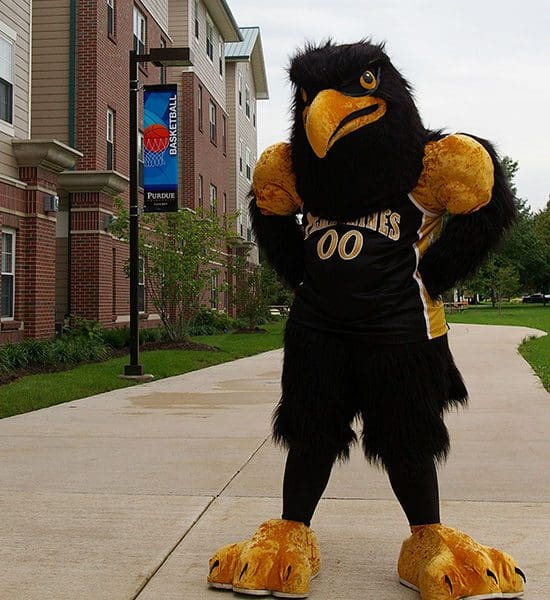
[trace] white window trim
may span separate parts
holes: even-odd
[[[199,8],[199,4],[198,0],[194,0],[194,9],[193,32],[193,37],[197,40],[199,39],[200,35],[200,31]]]
[[[243,80],[241,72],[240,74],[239,72],[238,79],[237,100],[240,107],[244,106],[243,105],[242,98],[242,84]]]
[[[147,50],[147,21],[145,16],[142,12],[138,7],[134,6],[133,9],[133,35],[138,38],[138,40],[142,42],[144,48],[144,52],[148,51]],[[141,20],[143,23],[143,40],[140,36],[140,27],[139,27]]]
[[[1,317],[0,321],[13,321],[15,317],[15,302],[16,280],[16,239],[17,233],[15,229],[8,227],[4,227],[0,229],[0,233],[4,234],[4,233],[12,235],[12,247],[11,249],[13,265],[12,264],[13,273],[5,273],[6,275],[11,275],[13,278],[13,293],[12,298],[13,312],[12,316],[5,317]],[[1,269],[1,256],[0,258],[0,274],[4,274],[4,273]],[[3,251],[3,245],[2,247],[2,253]]]
[[[251,119],[251,97],[250,88],[248,84],[245,84],[245,100],[244,105],[245,111],[245,115],[250,122]]]
[[[10,82],[12,86],[12,120],[15,121],[15,114],[16,110],[15,103],[15,49],[17,38],[17,32],[2,21],[0,21],[0,36],[4,38],[6,41],[12,45],[12,54],[11,58],[12,62],[12,81]],[[12,137],[15,137],[15,132],[14,123],[10,123],[1,119],[0,120],[0,131]]]
[[[251,161],[251,153],[250,148],[246,147],[246,160],[245,165],[246,177],[248,181],[251,181],[252,168],[250,163]]]
[[[223,39],[219,33],[218,36],[218,50],[219,54],[218,59],[218,70],[220,79],[224,80],[225,68],[224,45]]]
[[[241,175],[243,175],[244,169],[244,142],[242,138],[239,141],[240,145],[239,152],[239,171]]]

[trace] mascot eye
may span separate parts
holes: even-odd
[[[377,86],[378,82],[376,77],[372,71],[368,70],[363,73],[360,79],[360,83],[363,88],[367,90],[374,90]]]
[[[303,88],[301,88],[300,93],[301,93],[301,97],[305,104],[306,102],[307,104],[308,96],[306,90]]]

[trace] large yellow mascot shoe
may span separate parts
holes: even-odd
[[[398,563],[398,571],[401,584],[420,592],[421,600],[479,600],[520,598],[523,594],[524,574],[516,565],[511,556],[498,550],[479,544],[465,534],[455,529],[437,524],[413,527],[411,536],[404,541]]]
[[[250,540],[222,547],[210,560],[208,582],[210,586],[222,589],[231,589],[238,593],[261,596],[271,595],[281,598],[305,598],[309,595],[310,580],[320,572],[320,553],[315,534],[311,529],[302,523],[288,520],[269,520],[262,524]]]

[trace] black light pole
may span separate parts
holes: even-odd
[[[138,69],[138,63],[152,62],[157,66],[192,66],[189,48],[151,48],[148,54],[138,54],[134,49],[129,52],[129,177],[129,218],[130,236],[129,240],[130,252],[130,364],[124,366],[124,377],[135,378],[140,378],[144,376],[144,370],[143,365],[139,364],[139,309],[138,304],[139,270],[139,213],[138,190],[138,118],[137,103],[139,90]]]

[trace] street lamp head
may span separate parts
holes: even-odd
[[[175,48],[151,48],[149,51],[149,61],[160,67],[189,66],[193,65],[190,48],[188,47],[177,47]]]

